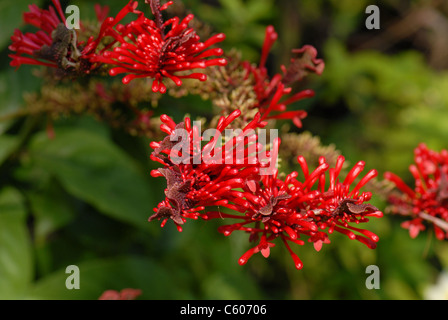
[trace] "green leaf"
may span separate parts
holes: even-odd
[[[6,131],[14,120],[24,116],[28,112],[24,106],[24,93],[35,91],[39,86],[42,80],[32,75],[32,70],[36,68],[36,66],[23,65],[17,71],[8,66],[5,71],[0,72],[0,130],[0,134]]]
[[[26,222],[25,210],[20,193],[13,188],[6,188],[0,194],[0,299],[15,299],[25,291],[31,282],[33,276],[32,253]]]
[[[241,272],[235,272],[233,273],[215,273],[205,278],[202,282],[204,293],[206,299],[231,300],[256,299],[260,299],[260,295],[257,290],[257,286]]]
[[[247,5],[248,9],[247,7],[246,13],[249,15],[248,20],[251,21],[257,21],[265,19],[269,17],[272,17],[274,12],[275,12],[275,7],[272,0],[258,1],[260,0],[250,0]]]
[[[53,183],[47,190],[30,192],[28,196],[34,217],[34,235],[36,244],[43,244],[46,238],[50,233],[55,231],[72,221],[75,215],[71,202],[67,200],[67,195],[60,189],[58,185]]]
[[[104,137],[88,131],[77,129],[60,129],[53,140],[49,140],[44,132],[38,135],[31,142],[30,154],[36,165],[53,174],[61,183],[69,193],[89,203],[98,209],[102,213],[121,221],[143,228],[149,225],[147,221],[154,203],[153,198],[153,192],[145,176],[150,174],[143,172],[136,162],[110,141]]]
[[[66,284],[67,277],[71,276],[73,273],[62,270],[56,272],[38,281],[28,294],[24,296],[25,299],[66,300],[86,299],[97,300],[105,290],[115,290],[119,291],[125,288],[132,288],[142,290],[142,294],[138,299],[180,299],[184,298],[188,295],[179,284],[175,276],[155,263],[152,259],[132,256],[109,259],[88,261],[77,264],[79,271],[79,289],[67,289]]]

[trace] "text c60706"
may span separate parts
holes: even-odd
[[[230,305],[230,304],[225,306],[224,310],[225,314],[240,315],[265,315],[267,312],[266,305],[260,305],[242,304]]]

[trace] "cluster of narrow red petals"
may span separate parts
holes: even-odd
[[[234,231],[238,230],[248,232],[250,241],[259,241],[258,245],[250,249],[240,258],[239,263],[244,265],[254,253],[261,252],[266,258],[269,254],[269,249],[275,245],[271,242],[276,238],[281,238],[292,258],[297,269],[301,269],[303,265],[299,257],[292,250],[290,244],[304,245],[301,235],[307,237],[317,251],[321,249],[323,243],[330,243],[329,235],[335,231],[347,235],[350,239],[357,240],[371,248],[375,248],[379,237],[372,232],[355,226],[369,221],[369,217],[382,217],[383,213],[367,202],[371,199],[372,193],[359,191],[363,186],[377,175],[376,170],[371,170],[355,184],[355,181],[363,170],[365,166],[364,162],[358,162],[341,182],[338,178],[345,158],[340,156],[335,167],[330,169],[325,159],[321,158],[320,166],[310,173],[305,158],[298,156],[304,179],[300,182],[298,172],[293,172],[286,176],[285,180],[278,179],[276,174],[268,176],[263,176],[259,182],[248,181],[244,189],[243,197],[244,203],[232,208],[245,215],[225,215],[221,213],[209,213],[206,218],[226,218],[239,219],[243,221],[220,227],[220,231],[225,235],[229,235]],[[328,173],[328,182],[325,174]]]
[[[422,231],[426,229],[426,225],[432,225],[435,231],[436,237],[441,240],[448,238],[448,151],[444,150],[437,152],[428,148],[425,144],[421,143],[414,151],[414,161],[416,162],[408,167],[415,181],[415,185],[414,189],[408,186],[400,177],[393,173],[389,172],[385,172],[385,178],[394,183],[400,192],[399,194],[391,194],[388,199],[390,204],[391,213],[399,214],[411,218],[401,224],[403,227],[409,229],[410,237],[415,238]]]
[[[181,225],[186,222],[186,218],[196,219],[201,215],[200,211],[216,206],[226,207],[231,209],[235,208],[242,193],[236,190],[243,188],[248,180],[258,180],[262,170],[270,166],[269,159],[276,159],[270,151],[262,150],[262,145],[258,143],[258,137],[254,130],[267,124],[259,122],[259,115],[242,130],[223,143],[222,133],[235,119],[241,115],[241,111],[237,110],[227,117],[221,117],[216,129],[214,129],[210,141],[205,143],[207,137],[201,133],[200,128],[187,117],[184,122],[177,124],[169,117],[165,115],[161,116],[162,123],[161,128],[167,135],[161,142],[153,142],[149,145],[154,149],[150,157],[164,166],[150,173],[155,177],[165,177],[167,181],[167,187],[165,191],[166,198],[154,209],[155,213],[149,220],[163,219],[162,227],[168,219],[172,219],[181,232]]]
[[[322,243],[328,242],[328,235],[336,231],[346,235],[351,239],[360,241],[372,249],[376,247],[376,243],[379,239],[377,235],[367,230],[352,226],[362,223],[368,222],[370,217],[382,217],[383,213],[376,207],[368,203],[371,199],[373,193],[360,191],[368,182],[377,176],[377,171],[373,169],[369,171],[361,178],[356,182],[365,166],[364,162],[360,161],[352,167],[342,182],[338,178],[341,172],[345,159],[343,156],[339,156],[334,168],[330,168],[323,157],[321,158],[319,167],[309,174],[305,159],[299,155],[298,160],[305,176],[305,180],[303,184],[295,184],[300,187],[295,189],[297,193],[294,198],[303,200],[293,204],[300,206],[303,218],[307,220],[312,220],[321,231],[311,234],[310,241],[314,243],[316,250],[320,250]],[[310,186],[317,184],[315,190]],[[327,177],[326,173],[328,173],[328,182]]]
[[[298,56],[292,59],[289,67],[281,66],[283,74],[278,73],[271,77],[268,75],[268,71],[266,67],[267,58],[271,49],[278,37],[273,26],[267,26],[260,61],[258,66],[254,66],[247,62],[244,64],[247,71],[254,76],[255,83],[254,88],[258,102],[257,107],[262,115],[262,120],[273,119],[292,119],[297,128],[302,126],[302,121],[307,115],[305,110],[285,111],[288,105],[300,100],[314,96],[314,91],[310,90],[305,90],[292,94],[292,90],[290,86],[296,82],[302,80],[308,73],[312,72],[320,75],[324,69],[324,62],[320,59],[316,59],[317,51],[314,47],[307,45],[300,49],[295,49],[291,51]]]
[[[79,33],[86,30],[74,30],[66,28],[66,20],[59,0],[52,0],[54,6],[49,6],[48,10],[41,9],[34,5],[30,5],[30,12],[24,14],[25,22],[38,28],[36,33],[23,33],[19,30],[15,30],[9,50],[13,51],[11,65],[17,67],[23,64],[41,65],[60,69],[67,72],[86,74],[104,64],[110,66],[109,75],[114,76],[121,73],[128,73],[121,81],[125,84],[136,78],[147,77],[154,79],[152,86],[154,92],[166,93],[166,86],[162,81],[165,77],[170,79],[180,87],[183,78],[197,79],[204,82],[208,77],[203,73],[193,71],[217,65],[226,65],[226,59],[218,57],[223,54],[223,49],[212,47],[226,38],[223,33],[217,34],[202,43],[194,29],[187,26],[194,17],[191,13],[181,20],[177,16],[163,21],[162,12],[174,2],[172,0],[161,6],[159,0],[148,1],[155,19],[146,18],[142,11],[137,10],[138,1],[129,1],[115,17],[107,17],[108,7],[94,6],[100,28],[97,35],[82,34],[88,41],[79,41]],[[138,15],[134,20],[126,24],[119,23],[130,14]]]
[[[50,5],[48,10],[40,9],[37,5],[33,4],[29,5],[29,12],[24,13],[23,18],[25,23],[33,26],[39,29],[36,33],[23,33],[20,30],[16,29],[11,39],[13,43],[9,47],[10,50],[16,53],[9,56],[13,59],[10,64],[11,66],[18,67],[23,64],[30,64],[43,65],[51,67],[57,67],[56,61],[47,59],[41,59],[38,53],[44,45],[50,47],[53,41],[52,34],[59,24],[65,24],[65,18],[59,0],[52,0],[54,7]]]
[[[12,43],[8,48],[15,53],[9,55],[12,60],[9,64],[14,67],[19,67],[24,64],[37,65],[41,65],[53,68],[59,68],[65,71],[75,71],[78,73],[89,73],[94,67],[90,61],[95,47],[92,35],[86,43],[78,40],[78,35],[76,30],[71,30],[66,27],[66,19],[59,0],[52,0],[53,6],[50,5],[48,9],[41,9],[35,4],[29,5],[29,12],[24,13],[23,18],[25,23],[39,29],[34,33],[28,32],[24,33],[18,29],[14,30],[14,35],[11,37]],[[95,4],[95,10],[99,23],[101,23],[108,11],[108,7],[102,7]]]
[[[229,237],[234,231],[243,231],[249,234],[249,240],[258,244],[246,252],[238,261],[243,266],[252,255],[260,251],[267,258],[274,244],[273,240],[280,238],[290,253],[297,269],[301,269],[303,265],[300,259],[292,249],[291,244],[304,245],[301,235],[307,237],[309,242],[314,244],[314,248],[319,251],[324,243],[330,243],[329,235],[335,231],[347,235],[350,239],[357,240],[371,248],[375,248],[379,237],[369,230],[361,229],[358,225],[369,221],[369,217],[382,217],[382,212],[368,202],[373,194],[369,192],[360,192],[361,188],[378,174],[375,169],[360,177],[365,165],[361,160],[349,172],[343,181],[338,181],[345,159],[340,156],[335,167],[331,169],[323,156],[318,167],[310,173],[306,161],[302,156],[297,157],[303,174],[300,180],[298,172],[292,172],[283,180],[278,178],[278,172],[276,168],[269,174],[260,174],[266,161],[254,161],[245,156],[243,161],[236,161],[231,164],[224,160],[233,158],[241,152],[246,155],[250,145],[257,142],[257,135],[249,135],[246,140],[241,138],[247,131],[266,125],[260,122],[260,114],[242,131],[240,136],[221,144],[221,140],[216,138],[241,112],[236,111],[227,117],[220,119],[215,136],[203,147],[193,142],[198,134],[187,117],[185,123],[177,124],[167,116],[160,117],[164,123],[161,127],[168,135],[163,141],[150,144],[154,149],[151,158],[165,166],[152,172],[153,177],[163,176],[167,179],[166,198],[154,209],[155,213],[149,220],[163,219],[162,226],[170,217],[180,230],[186,218],[219,219],[234,221],[233,223],[219,227],[218,231]],[[269,152],[270,165],[276,160],[280,139],[275,139]],[[176,148],[181,141],[188,141],[187,148]],[[237,147],[222,152],[230,142]],[[182,161],[174,165],[173,160],[179,156]],[[244,147],[240,149],[238,143],[242,143]],[[177,129],[182,129],[181,133],[176,133]],[[256,151],[262,150],[257,146]],[[217,210],[217,206],[223,207]]]
[[[204,81],[208,78],[205,74],[196,72],[189,72],[196,69],[203,69],[210,66],[224,65],[228,62],[223,58],[210,58],[221,56],[224,50],[218,48],[212,48],[212,46],[224,40],[226,36],[221,33],[213,36],[202,43],[193,28],[188,27],[189,22],[195,17],[191,14],[187,15],[182,21],[177,16],[163,22],[162,11],[172,4],[172,0],[161,6],[158,0],[150,0],[150,6],[155,19],[149,19],[141,12],[135,10],[135,6],[131,6],[133,12],[139,14],[137,19],[125,25],[116,25],[120,17],[118,17],[107,22],[109,30],[105,27],[103,31],[114,38],[115,42],[119,44],[110,51],[106,51],[99,55],[96,60],[113,66],[109,72],[112,76],[123,73],[128,73],[121,81],[126,84],[136,78],[148,77],[154,79],[152,87],[154,92],[166,93],[166,86],[162,81],[165,77],[171,80],[180,87],[183,78],[190,78]]]

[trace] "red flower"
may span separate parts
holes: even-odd
[[[35,33],[27,33],[23,34],[20,30],[16,29],[11,39],[13,42],[9,47],[10,50],[17,53],[9,55],[13,59],[10,64],[11,66],[18,67],[22,64],[30,64],[43,65],[51,67],[57,67],[57,61],[51,57],[42,56],[42,48],[45,46],[50,48],[53,42],[52,35],[53,31],[61,24],[65,24],[65,18],[59,0],[52,0],[54,7],[50,5],[48,10],[39,9],[35,4],[29,5],[30,12],[24,13],[23,17],[25,22],[40,29],[40,30]],[[31,57],[24,57],[23,54],[29,55]]]
[[[301,120],[305,118],[307,114],[304,110],[286,111],[286,106],[302,99],[313,97],[315,93],[311,90],[304,90],[289,96],[286,99],[280,100],[285,96],[291,93],[290,85],[303,79],[310,71],[320,75],[323,72],[324,64],[322,60],[316,58],[317,52],[315,48],[309,45],[305,46],[301,49],[295,49],[291,51],[299,56],[291,59],[291,63],[289,67],[282,66],[283,74],[276,74],[271,78],[269,77],[266,66],[268,56],[271,49],[278,37],[273,26],[267,26],[265,40],[263,46],[259,65],[255,66],[245,63],[246,69],[254,76],[255,82],[254,89],[257,96],[259,112],[262,114],[262,120],[273,119],[292,119],[297,128],[302,126]]]
[[[359,191],[366,183],[378,174],[374,169],[370,171],[350,190],[351,186],[364,168],[364,163],[360,162],[354,166],[342,183],[338,179],[345,158],[339,157],[336,167],[331,169],[322,157],[320,166],[310,174],[304,158],[300,156],[298,159],[304,174],[304,182],[297,181],[298,173],[294,172],[286,176],[284,181],[277,178],[276,174],[262,177],[259,181],[248,180],[243,188],[244,192],[233,200],[236,204],[227,206],[244,215],[210,212],[201,216],[205,219],[221,218],[238,219],[243,221],[220,227],[219,231],[228,236],[235,231],[244,231],[250,234],[249,241],[261,240],[258,245],[250,249],[238,260],[242,266],[254,253],[261,252],[265,257],[269,256],[270,248],[275,245],[271,242],[276,238],[281,238],[292,258],[297,269],[301,269],[303,264],[299,257],[291,250],[290,244],[304,245],[304,241],[299,239],[301,235],[308,236],[308,241],[313,243],[318,252],[324,243],[330,243],[328,235],[336,231],[346,235],[365,244],[370,248],[375,248],[379,238],[373,232],[355,227],[351,225],[368,222],[370,217],[382,217],[382,212],[372,205],[365,203],[371,199],[371,193]],[[327,190],[325,174],[329,170],[329,184]]]
[[[78,36],[77,31],[66,28],[66,20],[59,0],[52,0],[53,6],[49,6],[48,10],[38,8],[35,4],[29,6],[30,11],[23,14],[24,22],[39,29],[37,32],[33,33],[28,32],[24,34],[21,30],[16,29],[13,36],[11,37],[12,43],[8,48],[16,53],[8,55],[12,58],[10,65],[14,67],[19,67],[23,64],[40,65],[60,69],[68,73],[75,73],[77,74],[90,73],[96,66],[91,63],[90,59],[95,48],[93,37],[90,37],[87,43],[78,40]],[[95,4],[95,9],[99,23],[103,20],[108,11],[108,7],[102,7]]]
[[[295,175],[290,173],[284,182],[277,178],[277,172],[272,175],[263,175],[260,180],[248,180],[243,188],[244,192],[240,195],[234,198],[235,206],[228,206],[245,215],[229,214],[224,214],[216,212],[210,212],[203,216],[204,219],[218,218],[239,219],[243,221],[229,225],[221,226],[218,230],[226,236],[228,236],[235,231],[243,231],[249,233],[249,241],[254,242],[259,241],[258,245],[250,249],[241,256],[238,263],[243,266],[254,253],[261,252],[266,259],[270,253],[270,248],[276,246],[272,241],[277,238],[281,238],[291,255],[297,269],[301,269],[303,265],[300,259],[290,248],[289,242],[301,245],[304,245],[303,241],[298,239],[302,231],[297,232],[300,228],[317,230],[316,226],[310,223],[303,221],[301,217],[296,213],[295,209],[288,205],[288,200],[292,197],[288,185],[290,181]],[[278,148],[278,145],[273,147]]]
[[[127,288],[120,291],[120,292],[113,290],[108,290],[103,293],[98,299],[99,300],[134,300],[139,296],[140,296],[142,292],[140,289],[135,289]]]
[[[335,168],[330,168],[323,156],[320,160],[320,166],[310,173],[305,159],[301,156],[297,157],[304,176],[303,182],[298,180],[299,173],[293,172],[283,180],[278,178],[276,168],[266,174],[262,174],[263,169],[276,163],[280,139],[274,139],[267,163],[263,157],[252,158],[248,155],[255,154],[260,155],[259,138],[256,134],[250,134],[252,129],[265,126],[259,113],[238,136],[228,139],[223,144],[221,134],[241,113],[238,109],[226,118],[222,117],[212,135],[212,139],[203,148],[199,129],[191,124],[191,120],[187,117],[184,123],[177,124],[169,117],[163,115],[161,129],[169,135],[161,142],[150,144],[154,150],[150,159],[163,164],[163,168],[151,172],[154,177],[164,176],[167,180],[166,197],[154,210],[155,214],[148,220],[163,219],[162,226],[171,218],[180,230],[187,218],[210,220],[215,219],[236,220],[237,222],[219,227],[218,231],[229,237],[234,231],[243,231],[249,233],[249,241],[260,241],[239,258],[240,265],[245,264],[252,255],[259,252],[267,258],[270,253],[270,248],[274,247],[273,239],[280,238],[290,253],[297,269],[301,269],[303,265],[301,259],[291,250],[290,244],[305,244],[299,237],[306,236],[314,245],[315,249],[319,251],[323,243],[330,243],[328,235],[336,231],[346,235],[351,239],[357,240],[374,249],[379,237],[371,231],[352,226],[368,222],[370,217],[382,217],[382,212],[368,202],[373,194],[369,192],[360,192],[361,188],[378,174],[376,170],[371,170],[355,184],[365,165],[361,160],[352,168],[343,181],[339,181],[339,176],[345,160],[341,155],[338,159]],[[231,213],[215,210],[218,205],[234,211]]]
[[[414,158],[415,164],[410,165],[409,169],[415,181],[415,185],[414,190],[410,187],[399,177],[393,173],[389,172],[385,172],[385,178],[393,182],[401,193],[400,195],[393,194],[389,196],[388,200],[391,205],[390,208],[392,213],[408,216],[411,219],[402,223],[403,227],[409,229],[410,235],[413,239],[422,231],[426,229],[425,224],[433,225],[435,232],[437,238],[441,240],[448,238],[448,150],[443,150],[439,153],[433,150],[428,149],[426,145],[422,143],[414,151]]]
[[[172,219],[181,232],[181,226],[189,218],[196,219],[201,215],[199,212],[214,206],[220,206],[233,209],[241,192],[237,191],[245,186],[247,180],[258,179],[260,171],[269,167],[271,163],[264,161],[272,156],[268,153],[264,156],[260,150],[251,147],[261,147],[257,144],[258,138],[254,130],[266,124],[259,122],[259,115],[237,135],[222,143],[222,133],[235,119],[241,115],[241,111],[236,110],[226,118],[222,117],[209,142],[202,147],[201,145],[206,137],[201,135],[200,128],[187,117],[184,122],[177,124],[169,117],[165,115],[161,116],[162,124],[161,129],[169,135],[162,142],[154,142],[150,144],[154,150],[151,155],[151,159],[163,164],[163,168],[151,171],[153,177],[165,177],[167,181],[167,187],[165,191],[166,199],[159,204],[149,221],[156,219],[163,219],[162,226],[166,223],[168,218]]]
[[[97,57],[96,60],[113,66],[109,73],[113,76],[122,73],[129,73],[121,80],[126,84],[135,78],[148,77],[154,79],[152,87],[154,92],[166,93],[166,87],[161,80],[168,77],[179,87],[182,83],[182,78],[191,78],[205,81],[207,77],[201,73],[185,73],[196,69],[205,68],[209,66],[224,65],[228,62],[221,58],[207,59],[214,56],[219,56],[223,54],[223,49],[210,47],[226,38],[224,34],[218,34],[201,43],[200,39],[193,29],[187,26],[194,17],[191,13],[181,21],[177,16],[164,22],[162,18],[162,11],[172,4],[172,0],[161,6],[159,1],[153,0],[149,1],[155,20],[147,19],[142,12],[133,11],[138,14],[137,20],[125,25],[119,25],[114,29],[109,28],[106,33],[113,37],[120,45],[111,51],[107,51]],[[119,17],[112,21],[115,25]]]
[[[345,161],[344,156],[339,156],[335,168],[328,169],[328,182],[326,177],[325,172],[329,166],[325,161],[325,159],[321,158],[319,167],[310,174],[304,158],[299,155],[298,160],[305,176],[305,182],[298,185],[291,201],[291,205],[298,206],[301,210],[302,219],[313,221],[320,230],[326,230],[327,234],[323,231],[319,231],[315,233],[311,232],[309,241],[314,243],[316,250],[320,250],[322,243],[328,242],[328,235],[336,231],[346,235],[351,239],[360,241],[372,249],[376,247],[376,243],[380,238],[370,231],[358,228],[351,225],[368,222],[370,217],[382,217],[383,213],[373,205],[367,203],[372,197],[371,192],[361,192],[360,189],[368,182],[377,176],[377,171],[372,169],[354,185],[353,190],[349,190],[366,166],[363,161],[358,162],[349,172],[343,181],[339,181],[339,175]],[[316,189],[312,191],[311,187],[317,183]]]

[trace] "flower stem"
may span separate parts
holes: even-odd
[[[423,212],[421,212],[420,214],[419,212],[419,217],[420,217],[435,224],[436,225],[440,228],[448,232],[448,222],[445,221],[439,218],[435,217]]]
[[[16,111],[2,115],[0,115],[0,122],[2,122],[12,120],[18,118],[23,117],[27,115],[32,114],[31,110],[25,109],[20,109]]]

